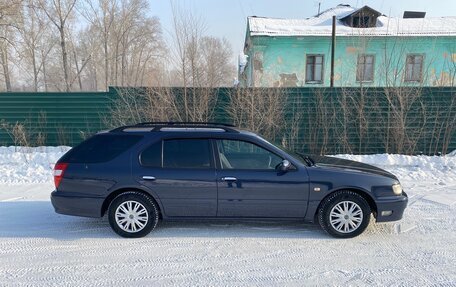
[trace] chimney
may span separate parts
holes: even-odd
[[[426,12],[412,11],[404,11],[403,17],[404,19],[415,18],[425,18],[425,16]]]

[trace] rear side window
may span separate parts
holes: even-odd
[[[141,140],[142,136],[136,135],[122,135],[102,134],[98,134],[83,142],[68,152],[61,160],[61,162],[72,163],[98,163],[110,161],[128,149]]]

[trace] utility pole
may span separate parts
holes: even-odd
[[[334,64],[335,58],[334,60],[335,54],[335,41],[336,23],[336,16],[333,16],[332,19],[332,30],[331,49],[331,69],[330,82],[330,86],[331,88],[334,87]]]

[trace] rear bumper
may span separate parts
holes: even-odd
[[[382,199],[376,200],[377,209],[377,213],[376,222],[381,222],[396,221],[402,219],[404,211],[407,206],[408,198],[407,194],[404,191],[402,196],[390,197]],[[385,215],[390,214],[391,215]]]
[[[87,217],[101,217],[101,211],[104,200],[104,198],[94,197],[87,197],[72,193],[53,191],[51,194],[51,201],[56,213],[68,215]]]

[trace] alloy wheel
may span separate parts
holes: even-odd
[[[144,205],[136,201],[130,200],[122,203],[118,206],[115,212],[115,219],[118,226],[123,230],[130,233],[140,232],[147,224],[149,216],[147,210]]]
[[[360,206],[356,203],[352,201],[342,201],[337,204],[331,209],[330,214],[330,223],[333,228],[337,231],[343,233],[349,233],[354,231],[359,228],[363,220],[363,212]]]

